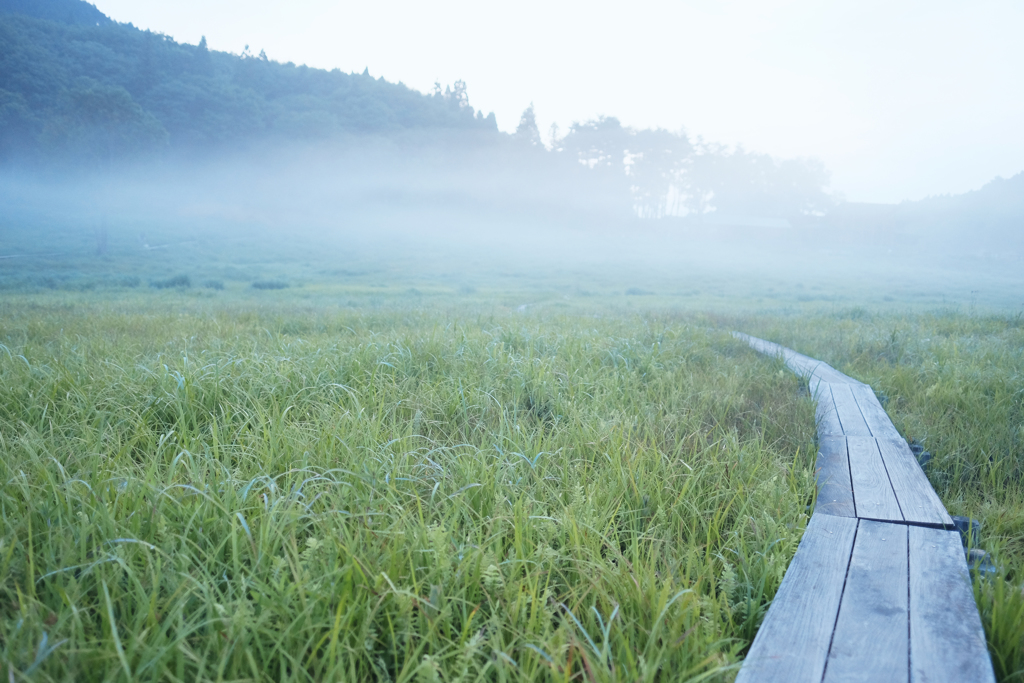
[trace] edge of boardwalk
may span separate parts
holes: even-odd
[[[737,676],[737,683],[776,681],[790,683],[844,681],[926,683],[970,681],[989,682],[995,679],[959,533],[921,468],[868,385],[847,376],[823,362],[768,341],[735,332],[734,336],[765,355],[781,357],[791,370],[807,380],[815,401],[819,448],[816,470],[818,497],[804,536]]]

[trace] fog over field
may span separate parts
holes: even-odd
[[[437,85],[427,94],[362,73],[318,70],[270,60],[265,54],[219,52],[113,21],[88,4],[76,0],[4,1],[0,149],[0,286],[10,291],[28,287],[85,288],[186,276],[195,281],[276,278],[294,285],[400,284],[500,288],[503,273],[518,287],[607,294],[631,290],[671,297],[691,292],[689,305],[743,300],[759,306],[783,299],[794,302],[1021,307],[1024,175],[995,180],[972,192],[897,204],[848,203],[822,162],[813,158],[781,158],[717,143],[679,129],[633,128],[607,115],[542,132],[532,104],[512,127],[475,108],[466,82]]]
[[[439,144],[411,149],[377,141],[357,149],[301,146],[203,161],[175,161],[96,171],[7,171],[0,182],[4,202],[0,285],[8,291],[39,288],[80,289],[140,278],[141,284],[185,274],[195,282],[214,279],[245,286],[255,280],[282,280],[293,286],[385,285],[399,287],[508,288],[595,295],[640,291],[665,297],[687,307],[733,303],[774,306],[794,303],[831,305],[982,306],[1018,311],[1024,303],[1024,242],[1019,220],[1021,178],[994,184],[976,195],[892,207],[837,205],[825,216],[703,215],[643,219],[635,215],[621,186],[590,177],[591,170],[549,164],[548,152],[530,149],[505,151],[497,164],[488,156],[494,149],[452,151]]]

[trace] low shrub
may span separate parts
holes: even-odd
[[[150,281],[150,287],[158,289],[177,288],[186,288],[191,287],[191,281],[188,275],[179,275],[163,280]]]
[[[276,290],[288,288],[290,286],[283,281],[271,280],[265,281],[261,280],[259,281],[255,281],[251,284],[251,288],[261,290]]]

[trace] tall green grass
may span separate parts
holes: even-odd
[[[398,309],[370,313],[166,308],[117,301],[71,306],[47,299],[0,305],[0,648],[10,680],[495,681],[650,681],[729,680],[752,637],[798,543],[813,495],[813,408],[794,377],[701,321],[633,314],[537,316]]]

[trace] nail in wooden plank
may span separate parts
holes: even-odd
[[[961,682],[988,683],[995,680],[983,630],[972,590],[963,548],[957,532],[921,527],[909,527],[910,617],[910,667],[911,683]]]
[[[736,679],[736,683],[820,683],[839,606],[857,523],[856,519],[813,514],[792,561]]]
[[[853,493],[857,518],[903,522],[903,517],[886,470],[875,439],[870,437],[848,436],[847,443]]]
[[[865,520],[860,520],[857,532],[823,683],[874,683],[880,681],[891,683],[905,683],[908,679],[909,650],[908,635],[908,537],[906,526]]]
[[[819,449],[816,462],[817,496],[814,512],[845,517],[856,517],[847,451],[846,437],[838,436],[824,436],[819,439]]]
[[[832,396],[831,385],[823,382],[818,385],[816,393],[816,421],[819,438],[830,435],[842,436],[843,432]]]
[[[866,385],[850,385],[850,390],[873,437],[900,437],[898,432],[870,386]]]
[[[863,416],[848,384],[830,384],[833,398],[844,435],[849,436],[870,436],[871,432]]]
[[[952,526],[953,522],[906,442],[900,437],[875,439],[905,520],[909,522]]]

